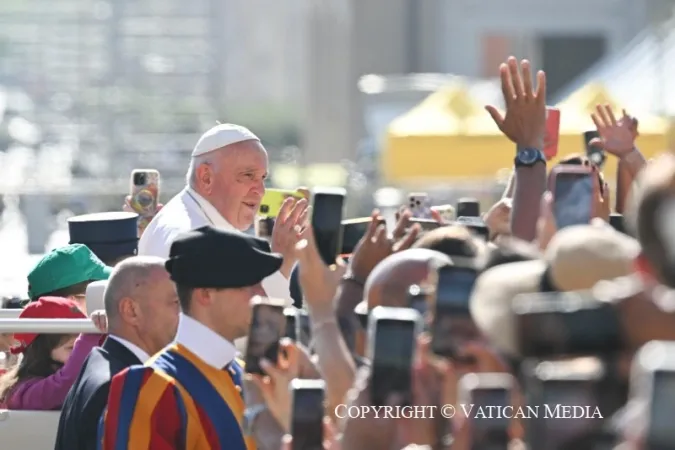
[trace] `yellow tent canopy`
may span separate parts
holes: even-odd
[[[502,135],[487,112],[471,97],[466,88],[461,82],[456,82],[432,94],[414,108],[396,119],[389,125],[385,147],[382,156],[382,173],[389,183],[429,183],[457,178],[472,178],[493,179],[501,171],[512,167],[515,154],[514,144]],[[595,128],[590,116],[597,104],[609,104],[617,114],[621,114],[621,110],[601,84],[593,83],[584,86],[558,105],[561,111],[561,122],[558,156],[554,162],[567,155],[585,152],[582,133]],[[648,158],[668,148],[669,124],[667,120],[651,115],[638,113],[640,135],[637,145]],[[605,171],[612,174],[616,169],[616,159],[609,156]]]
[[[382,156],[382,167],[384,176],[389,182],[402,183],[421,181],[430,182],[455,178],[494,177],[500,169],[511,167],[513,163],[514,151],[513,145],[500,132],[484,108],[473,99],[462,82],[457,81],[433,93],[418,105],[393,121],[388,128],[386,143]]]

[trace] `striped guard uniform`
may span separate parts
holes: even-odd
[[[215,368],[197,356],[180,343],[175,343],[158,354],[144,366],[133,366],[113,378],[110,389],[108,408],[101,421],[99,434],[103,450],[167,450],[171,449],[190,450],[222,449],[235,450],[255,450],[255,445],[253,437],[244,438],[241,426],[245,407],[242,395],[242,382],[243,372],[241,364],[235,360],[228,365],[227,370]]]

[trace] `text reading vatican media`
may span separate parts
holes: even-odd
[[[335,408],[335,416],[341,419],[350,418],[398,419],[402,418],[411,419],[422,419],[440,417],[450,419],[458,415],[472,419],[535,419],[539,418],[550,419],[604,419],[598,407],[594,406],[551,404],[528,406],[492,406],[469,404],[434,406],[351,406],[343,404]]]

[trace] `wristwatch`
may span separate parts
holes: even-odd
[[[539,149],[533,148],[519,148],[515,158],[514,163],[516,167],[530,167],[534,165],[538,162],[546,162],[546,159],[544,155]]]
[[[256,404],[246,408],[244,412],[242,428],[245,436],[250,436],[253,434],[253,429],[256,420],[262,412],[264,412],[267,408],[265,404]]]

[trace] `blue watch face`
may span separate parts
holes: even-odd
[[[521,164],[530,165],[528,164],[533,164],[538,160],[539,154],[538,150],[534,149],[523,149],[518,152],[517,158]]]

